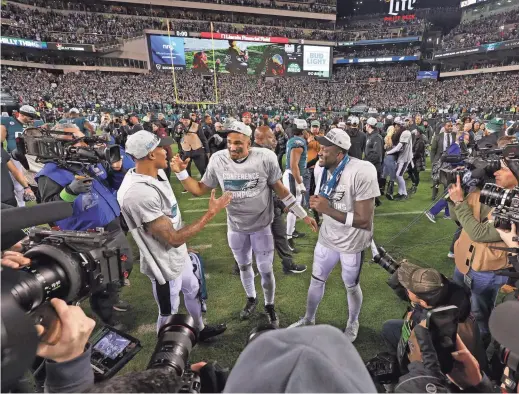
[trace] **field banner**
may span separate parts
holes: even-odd
[[[249,35],[235,34],[221,33],[201,32],[200,35],[201,38],[205,38],[223,40],[247,41],[251,42],[276,43],[283,43],[281,44],[289,43],[289,39],[284,37],[275,37],[261,36]]]

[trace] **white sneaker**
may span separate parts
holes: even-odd
[[[455,258],[455,254],[451,252],[449,252],[447,256],[448,258],[453,259]]]
[[[311,321],[308,320],[304,317],[303,316],[300,320],[294,323],[287,328],[301,327],[302,326],[315,325],[315,320]]]
[[[425,214],[428,219],[433,223],[436,223],[435,218],[428,210]]]
[[[358,320],[351,323],[348,319],[347,326],[344,332],[347,338],[353,343],[356,339],[358,334],[359,326],[360,326]]]

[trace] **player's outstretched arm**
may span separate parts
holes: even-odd
[[[177,173],[177,178],[179,179],[186,190],[195,196],[201,196],[207,193],[211,190],[207,185],[194,179],[188,175],[186,170],[190,160],[190,157],[183,161],[177,153],[170,162],[170,166],[173,172]]]
[[[208,210],[201,218],[179,230],[175,230],[170,219],[164,215],[146,224],[145,227],[146,231],[164,244],[173,247],[178,247],[185,243],[191,238],[201,231],[215,216],[229,204],[232,198],[232,193],[224,193],[219,199],[215,198],[215,189],[212,189]]]
[[[288,210],[295,214],[297,218],[302,219],[305,223],[311,227],[312,231],[317,232],[318,228],[316,221],[312,218],[308,216],[305,210],[297,202],[295,197],[290,192],[283,184],[280,179],[271,186],[272,189],[285,205]]]

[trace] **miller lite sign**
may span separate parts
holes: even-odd
[[[417,0],[387,0],[385,1],[389,3],[389,15],[397,15],[401,12],[404,12],[414,10],[414,4],[415,6]]]

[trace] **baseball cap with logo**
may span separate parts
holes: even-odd
[[[320,122],[318,120],[314,120],[311,122],[311,126],[314,127],[314,126],[316,127],[320,127]]]
[[[23,105],[19,110],[18,112],[23,115],[27,116],[31,118],[37,118],[38,116],[38,114],[34,107],[33,107],[29,105]]]
[[[355,116],[352,116],[351,119],[351,124],[354,125],[358,125],[359,123],[359,118]]]
[[[316,139],[321,145],[326,146],[334,146],[334,145],[346,150],[349,150],[351,146],[351,141],[349,135],[343,130],[339,128],[333,128],[323,137],[316,137]]]
[[[245,125],[245,123],[237,121],[234,121],[224,125],[225,129],[226,132],[230,133],[234,132],[242,134],[247,136],[250,137],[252,136],[252,130],[249,126]]]
[[[337,126],[339,127],[337,128],[344,129],[345,129],[346,125],[346,123],[344,122],[339,122]]]
[[[304,130],[308,128],[308,125],[306,121],[307,120],[295,118],[293,123],[296,128],[300,130]]]
[[[407,262],[403,262],[398,269],[397,272],[398,279],[401,285],[408,290],[418,295],[437,292],[445,286],[442,275],[437,270],[430,268],[423,268]]]
[[[367,124],[373,127],[376,126],[377,122],[377,120],[373,117],[371,117],[367,119]]]
[[[78,110],[80,109],[75,108],[71,108],[69,111],[69,113],[78,113],[78,115],[80,111]]]
[[[156,135],[152,133],[145,130],[141,130],[129,136],[126,142],[125,149],[127,153],[133,156],[136,160],[142,159],[155,149],[160,146],[168,146],[174,144],[175,142],[173,138],[168,136],[163,138],[160,138]]]
[[[403,125],[405,125],[405,123],[401,117],[396,117],[394,120],[394,124]]]

